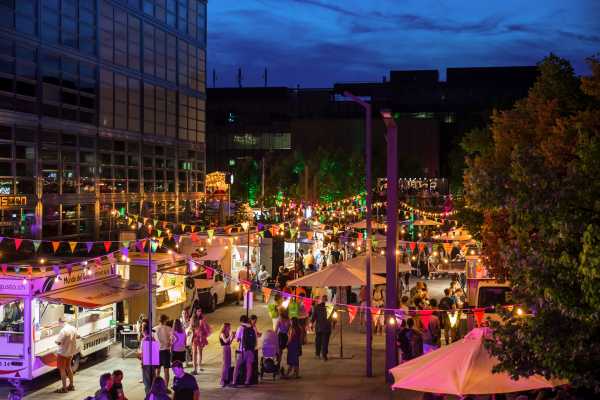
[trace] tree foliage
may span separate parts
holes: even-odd
[[[515,301],[528,307],[534,314],[529,318],[515,318],[507,314],[502,324],[496,326],[493,353],[501,360],[498,369],[508,371],[515,376],[528,376],[535,373],[567,379],[574,385],[600,391],[600,70],[598,60],[589,59],[592,75],[579,80],[567,60],[551,55],[539,64],[540,76],[526,98],[517,102],[511,110],[494,113],[489,130],[490,136],[489,147],[476,140],[464,140],[474,151],[467,161],[464,183],[468,207],[483,214],[482,236],[484,253],[496,274],[507,274],[512,283]]]

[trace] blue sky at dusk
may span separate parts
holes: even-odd
[[[446,67],[533,65],[550,52],[570,60],[578,73],[588,73],[584,58],[600,52],[600,0],[307,0],[209,0],[208,5],[208,60],[207,83],[212,88],[212,69],[216,70],[218,87],[236,85],[237,67],[243,67],[243,86],[263,85],[263,68],[269,69],[269,85],[312,87],[329,87],[335,82],[378,81],[392,69],[439,69],[443,78]]]

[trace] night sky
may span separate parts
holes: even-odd
[[[550,52],[570,60],[579,74],[588,72],[584,59],[600,51],[600,0],[338,0],[209,0],[208,5],[208,60],[207,85],[213,87],[212,70],[216,70],[217,86],[237,85],[237,68],[243,68],[243,86],[263,86],[263,70],[268,67],[269,86],[329,87],[336,82],[380,81],[392,69],[438,69],[444,80],[446,67],[533,65]]]

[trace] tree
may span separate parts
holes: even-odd
[[[540,76],[526,98],[517,102],[511,110],[494,113],[489,130],[491,137],[488,145],[472,145],[480,148],[467,158],[467,169],[464,176],[465,196],[468,207],[483,214],[482,234],[484,255],[497,275],[506,274],[512,282],[514,302],[531,309],[532,317],[522,318],[506,313],[501,324],[495,324],[495,338],[489,345],[500,362],[496,369],[508,371],[515,377],[536,374],[567,379],[576,386],[600,392],[600,89],[600,68],[596,59],[589,60],[593,75],[579,80],[567,60],[551,55],[539,64]]]

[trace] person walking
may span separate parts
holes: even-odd
[[[249,318],[245,315],[240,316],[240,326],[236,332],[235,339],[238,343],[236,363],[234,370],[233,385],[237,385],[241,368],[244,368],[245,386],[250,385],[252,376],[252,368],[257,342],[256,333],[250,323]]]
[[[385,301],[385,295],[381,284],[374,289],[372,298],[373,300],[373,307],[380,308],[384,307]],[[374,319],[374,332],[377,336],[377,334],[383,334],[384,326],[384,313],[380,311]]]
[[[171,400],[168,394],[168,389],[166,384],[163,378],[158,375],[154,380],[152,384],[151,388],[147,396],[146,395],[146,400]]]
[[[291,324],[288,313],[287,309],[281,309],[279,320],[277,324],[276,331],[278,337],[279,349],[279,353],[278,364],[281,360],[283,355],[283,351],[286,349],[287,345],[288,338],[288,334]]]
[[[284,377],[290,377],[293,372],[293,378],[300,379],[299,372],[300,357],[302,354],[302,350],[303,332],[298,319],[294,317],[291,320],[291,326],[289,332],[287,344],[287,356],[286,360],[288,365],[287,373],[281,375]]]
[[[230,323],[224,323],[219,336],[219,340],[222,348],[223,362],[220,384],[224,387],[234,382],[230,382],[231,356],[231,344],[234,339],[234,337],[231,331],[231,327]]]
[[[144,321],[141,326],[142,338],[138,352],[138,358],[140,359],[142,368],[142,379],[146,394],[150,391],[152,383],[157,373],[157,369],[160,365],[159,361],[159,343],[152,333],[148,321]]]
[[[185,372],[183,364],[179,361],[174,361],[172,367],[175,376],[173,386],[173,400],[199,400],[200,398],[199,387],[195,378],[191,375]]]
[[[198,308],[195,312],[192,323],[192,346],[193,370],[192,375],[198,375],[198,370],[203,371],[201,367],[203,349],[208,343],[208,337],[210,334],[210,328],[203,317],[202,309]]]
[[[71,366],[72,357],[77,353],[77,344],[76,342],[79,337],[75,328],[65,321],[64,317],[60,317],[58,322],[61,329],[56,340],[58,347],[56,354],[57,356],[57,364],[60,374],[62,383],[62,387],[54,391],[57,393],[66,393],[75,390],[73,380],[73,372]],[[69,383],[67,384],[67,379]]]
[[[180,361],[185,364],[186,360],[186,334],[180,319],[176,319],[174,322],[172,331],[171,336],[171,361]]]
[[[172,329],[167,324],[168,316],[164,314],[160,316],[159,325],[156,329],[156,335],[159,342],[159,367],[157,372],[159,376],[162,368],[164,372],[164,379],[167,386],[168,387],[170,379],[171,357],[172,333]]]
[[[328,348],[331,331],[331,320],[327,314],[326,304],[328,299],[326,295],[322,295],[321,302],[314,307],[313,313],[311,320],[314,325],[315,335],[316,333],[315,342],[316,357],[320,359],[322,355],[323,360],[327,361]]]

